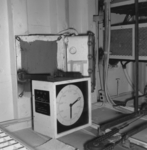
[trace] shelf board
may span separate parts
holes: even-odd
[[[126,1],[122,0],[114,0],[112,4],[111,2],[111,11],[112,13],[123,14],[135,14],[135,11],[134,0],[124,0]],[[147,0],[140,0],[138,4],[139,4],[138,6],[140,15],[146,15],[147,13]]]

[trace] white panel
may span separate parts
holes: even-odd
[[[27,17],[27,0],[11,0],[11,4],[13,16],[13,20],[14,34],[16,35],[20,35],[24,34],[23,35],[28,33]]]
[[[31,0],[27,0],[28,16],[29,33],[31,33],[38,34],[36,33],[45,34],[51,34],[51,33],[55,34],[62,30],[66,29],[67,28],[66,13],[66,4],[65,0]]]
[[[4,81],[0,83],[0,94],[1,98],[0,103],[0,122],[3,121],[4,121],[8,120],[13,119],[13,105],[12,101],[13,103],[12,94],[12,88],[10,79],[9,78],[11,77],[5,76],[5,79],[6,77],[8,81]]]
[[[67,13],[66,10],[66,0],[56,0],[57,2],[57,32],[59,32],[63,30],[68,28],[66,14]]]
[[[75,28],[79,33],[86,33],[88,30],[88,1],[86,0],[69,0],[69,27]]]
[[[23,99],[22,98],[18,98],[18,103],[17,101],[18,105],[17,103],[18,107],[18,118],[24,118],[32,116],[31,115],[31,97],[30,99],[31,95],[30,92],[24,92]]]
[[[88,36],[79,36],[77,37],[69,37],[68,40],[67,53],[67,57],[68,71],[76,71],[81,72],[84,76],[88,76],[89,75],[88,72],[89,65],[88,58]]]
[[[66,12],[67,14],[66,10],[67,12],[66,7],[66,0],[49,0],[49,13],[50,21],[51,33],[58,33],[63,30],[66,29],[67,29],[67,23]]]
[[[36,33],[34,34],[41,33],[50,33],[50,27],[49,10],[49,0],[27,0],[28,15],[28,19],[29,33]]]
[[[0,121],[4,121],[8,120],[13,119],[13,106],[12,91],[11,76],[10,61],[10,57],[9,40],[9,31],[8,16],[7,1],[5,0],[1,0],[0,3],[0,97],[1,95],[0,102]]]
[[[40,133],[51,137],[55,137],[56,127],[55,118],[56,120],[55,113],[55,109],[54,102],[56,102],[55,99],[55,91],[54,87],[55,88],[53,83],[49,82],[41,81],[32,81],[32,85],[33,99],[33,106],[34,122],[34,129],[35,131]],[[35,95],[35,94],[34,90],[38,89],[37,90],[49,91],[49,108],[50,112],[49,115],[45,115],[41,113],[36,112]]]
[[[96,9],[98,9],[98,5],[96,4],[96,0],[92,0],[88,1],[88,27],[89,31],[93,31],[91,32],[95,33],[96,36],[96,29],[95,26],[96,28],[95,23],[93,20],[93,15],[97,15]]]
[[[51,33],[57,33],[57,5],[56,0],[49,0],[49,11],[50,23],[50,27]]]

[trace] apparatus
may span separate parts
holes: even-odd
[[[100,28],[104,31],[104,51],[99,64],[101,72],[100,74],[102,87],[104,90],[107,102],[108,102],[118,111],[129,114],[116,120],[112,121],[100,126],[98,130],[98,137],[97,137],[90,141],[85,144],[85,150],[102,150],[113,149],[116,145],[120,143],[124,143],[129,137],[147,128],[146,121],[144,124],[140,124],[132,128],[126,132],[120,132],[120,130],[125,128],[143,116],[145,116],[147,112],[146,108],[147,104],[144,103],[143,107],[139,108],[138,101],[138,85],[139,81],[138,66],[139,60],[146,60],[146,54],[142,53],[145,49],[142,48],[144,44],[146,38],[144,37],[141,41],[141,33],[139,33],[140,30],[144,30],[146,29],[145,25],[139,23],[138,17],[139,15],[139,9],[142,10],[140,15],[147,12],[145,11],[146,1],[145,4],[141,1],[138,5],[138,0],[132,1],[120,1],[120,7],[115,5],[115,0],[110,4],[109,0],[104,1],[105,15],[104,28]],[[134,112],[128,112],[125,107],[115,107],[116,104],[110,96],[108,90],[107,86],[108,78],[108,67],[110,58],[121,60],[131,60],[135,61],[136,72],[135,81],[135,89],[134,108]],[[110,15],[111,10],[119,13],[131,13],[132,16],[135,16],[135,20],[127,24],[135,23],[127,26],[117,26],[111,27],[110,20],[111,22]],[[124,22],[125,24],[129,17],[128,14]],[[112,3],[112,10],[110,7]],[[102,73],[103,67],[105,69]],[[102,74],[104,72],[104,79]],[[130,145],[127,147],[131,149]],[[111,129],[107,132],[105,132],[109,129]],[[114,5],[114,10],[113,8]],[[146,22],[146,17],[145,20]]]

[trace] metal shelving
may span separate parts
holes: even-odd
[[[136,31],[135,24],[136,20],[135,13],[135,1],[133,0],[113,0],[111,4],[111,13],[119,14],[123,14],[131,18],[129,21],[123,22],[112,26],[111,29],[111,45],[110,50],[111,52],[110,57],[111,59],[115,59],[128,60],[135,61],[135,46],[136,48],[135,42],[136,44],[135,37],[135,33],[136,35],[135,29]],[[139,50],[138,52],[140,61],[147,61],[147,16],[147,0],[139,0],[138,3],[138,44]]]

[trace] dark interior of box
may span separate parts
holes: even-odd
[[[37,40],[33,42],[29,42],[21,41],[20,43],[21,51],[22,67],[27,73],[32,74],[46,74],[48,73],[53,74],[54,72],[57,68],[57,42],[55,41],[42,41]]]

